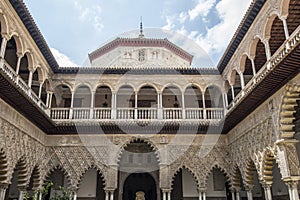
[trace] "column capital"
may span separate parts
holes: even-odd
[[[244,186],[246,191],[252,191],[254,187],[254,185],[246,185]]]
[[[108,187],[104,188],[104,191],[107,192],[114,192],[115,190],[116,189],[111,187]]]
[[[4,40],[9,41],[11,37],[10,36],[8,33],[1,33],[3,39],[6,39]]]
[[[273,182],[269,181],[267,182],[261,182],[262,187],[267,189],[270,188],[271,188]]]
[[[0,189],[7,189],[9,185],[8,183],[1,183],[0,185]]]
[[[283,15],[279,17],[280,21],[281,19],[282,21],[287,19],[287,16]]]
[[[168,193],[172,191],[172,189],[170,188],[161,188],[162,192]]]
[[[287,186],[292,187],[297,187],[298,184],[300,179],[300,176],[297,176],[293,177],[288,177],[283,179],[283,180]]]
[[[207,190],[207,188],[205,187],[200,187],[196,189],[199,191],[197,192],[206,192]]]

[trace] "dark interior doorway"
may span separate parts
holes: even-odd
[[[145,193],[145,199],[148,200],[156,200],[157,198],[156,184],[155,181],[152,176],[148,173],[134,173],[130,175],[129,175],[126,180],[124,184],[123,193],[123,200],[135,200],[135,198],[136,192],[137,192],[141,191]]]

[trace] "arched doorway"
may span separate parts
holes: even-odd
[[[120,158],[119,165],[119,170],[118,177],[119,175],[118,192],[118,199],[121,200],[134,200],[135,198],[136,192],[141,191],[145,193],[146,200],[152,200],[160,199],[159,180],[159,166],[156,153],[155,152],[155,148],[142,139],[135,139],[126,146]]]
[[[122,200],[134,200],[137,192],[143,192],[145,195],[145,199],[148,200],[155,200],[157,199],[157,195],[156,184],[154,178],[148,173],[134,173],[129,175],[126,179],[124,183],[123,191]]]

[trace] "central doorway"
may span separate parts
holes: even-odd
[[[159,178],[159,165],[155,147],[151,145],[142,139],[137,138],[130,142],[124,149],[121,156],[120,155],[118,178],[118,200],[135,200],[136,192],[144,192],[146,200],[156,200],[160,199]]]
[[[148,200],[156,200],[157,198],[156,184],[155,181],[152,176],[148,173],[133,173],[126,178],[123,189],[123,195],[122,200],[135,200],[136,194],[136,192],[142,191],[145,195],[145,199]]]

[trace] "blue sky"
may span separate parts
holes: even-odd
[[[217,64],[251,2],[251,0],[108,0],[24,0],[26,4],[57,60],[61,66],[80,65],[84,65],[87,58],[87,54],[96,49],[102,44],[112,39],[125,32],[131,31],[139,28],[140,16],[142,16],[146,37],[147,35],[147,28],[153,28],[164,29],[178,32],[190,38],[206,52],[212,60],[213,66]]]

